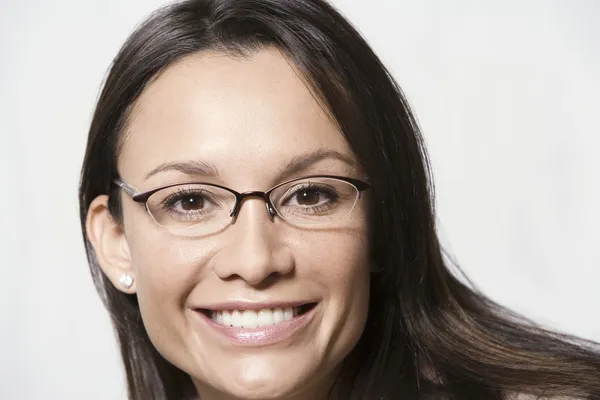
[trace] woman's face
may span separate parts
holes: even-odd
[[[248,398],[323,398],[340,364],[356,344],[366,323],[369,293],[369,253],[365,195],[361,197],[349,216],[332,229],[297,228],[276,217],[271,221],[263,199],[254,196],[243,201],[235,223],[211,235],[189,237],[158,226],[145,209],[123,193],[123,236],[110,241],[125,261],[111,268],[109,259],[100,261],[105,271],[115,283],[123,271],[133,276],[136,284],[128,291],[137,293],[142,318],[153,345],[168,360],[191,376],[203,399]],[[271,48],[242,59],[215,53],[196,54],[170,67],[147,88],[135,105],[118,165],[122,179],[140,191],[180,182],[209,182],[241,191],[265,191],[286,180],[321,174],[362,178],[362,172],[341,134],[284,56]],[[291,306],[311,303],[310,311]]]

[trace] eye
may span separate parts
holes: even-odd
[[[185,189],[181,189],[170,195],[162,202],[165,209],[169,209],[178,212],[196,212],[203,211],[211,205],[210,195],[207,191],[194,189],[195,190]]]
[[[190,183],[166,187],[154,193],[147,201],[147,209],[159,225],[168,226],[186,226],[199,223],[208,223],[212,221],[228,221],[228,216],[236,201],[236,196],[225,189],[210,185]]]
[[[201,196],[193,194],[187,195],[181,197],[177,202],[182,209],[186,211],[190,211],[202,209],[204,206],[205,199]]]
[[[339,196],[335,188],[324,185],[318,185],[311,183],[307,184],[302,184],[292,188],[288,191],[288,195],[284,197],[283,205],[288,206],[296,206],[308,208],[330,204],[334,203],[338,200]]]
[[[299,189],[293,196],[298,204],[304,206],[313,206],[317,204],[321,201],[324,196],[318,189],[312,188],[308,188],[304,189]]]

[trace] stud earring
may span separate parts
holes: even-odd
[[[124,288],[128,289],[132,286],[133,282],[133,277],[128,274],[125,273],[120,277],[119,282]]]

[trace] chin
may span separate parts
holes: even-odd
[[[255,385],[254,384],[248,387],[239,387],[230,393],[231,396],[235,398],[251,400],[265,400],[289,398],[293,397],[293,392],[292,392],[286,388],[283,388],[277,385],[267,384],[263,386]]]
[[[222,396],[214,396],[220,399],[223,398],[257,400],[280,399],[305,399],[312,398],[306,392],[298,393],[298,387],[305,387],[302,381],[298,376],[298,380],[288,374],[286,376],[282,376],[264,378],[252,376],[244,376],[232,377],[220,385],[219,391]]]
[[[198,379],[194,379],[199,392],[202,396],[206,392],[206,398],[226,399],[250,399],[254,400],[283,399],[305,400],[315,398],[315,392],[322,392],[321,382],[325,379],[326,372],[316,368],[315,360],[309,361],[301,358],[299,354],[289,354],[285,357],[276,357],[249,355],[241,353],[237,361],[230,360],[219,363],[212,363],[216,368],[197,374]]]

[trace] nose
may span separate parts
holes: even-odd
[[[279,221],[272,222],[263,199],[257,198],[246,198],[240,208],[235,223],[229,226],[226,232],[226,247],[221,249],[220,256],[213,267],[214,272],[223,280],[240,279],[253,286],[257,286],[278,275],[282,276],[292,273],[294,266],[293,257],[278,238]]]

